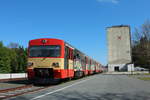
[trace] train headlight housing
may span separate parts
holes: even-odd
[[[52,66],[57,67],[59,67],[59,63],[58,62],[54,62],[53,64],[52,62]]]
[[[28,62],[27,65],[29,67],[33,66],[33,62]]]

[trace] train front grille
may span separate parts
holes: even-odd
[[[40,78],[54,78],[53,68],[36,68],[34,69],[35,75],[35,77]]]

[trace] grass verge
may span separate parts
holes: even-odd
[[[150,81],[150,77],[138,77],[138,79],[148,81]]]

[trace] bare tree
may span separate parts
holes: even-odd
[[[134,36],[132,37],[134,37],[133,40],[133,47],[132,45],[133,49],[132,47],[133,55],[133,61],[137,63],[134,65],[139,65],[146,68],[150,69],[150,21],[148,20],[146,20],[143,25],[139,28],[135,28]]]

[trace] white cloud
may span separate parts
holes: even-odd
[[[99,2],[107,2],[115,4],[118,4],[119,2],[119,0],[96,0]]]

